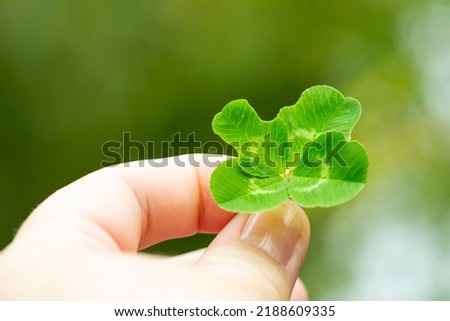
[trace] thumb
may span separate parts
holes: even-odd
[[[224,290],[223,297],[227,297],[254,300],[289,300],[301,266],[303,262],[309,243],[310,229],[308,218],[302,209],[293,202],[289,201],[276,208],[250,215],[244,214],[238,214],[217,236],[199,260],[198,265],[203,266],[210,273],[219,274],[228,286]]]

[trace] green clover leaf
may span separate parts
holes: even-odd
[[[254,110],[246,100],[241,99],[230,102],[214,117],[212,125],[214,132],[220,135],[223,140],[235,147],[238,153],[239,157],[238,161],[241,168],[248,173],[255,176],[265,177],[282,174],[285,170],[283,163],[283,156],[278,154],[275,148],[269,148],[268,144],[275,144],[287,141],[288,135],[286,127],[282,120],[277,118],[271,121],[262,121]]]
[[[368,160],[365,148],[359,142],[350,140],[351,131],[360,117],[361,107],[357,100],[343,96],[340,92],[330,86],[315,86],[304,91],[296,105],[282,108],[276,118],[271,121],[262,121],[246,100],[235,100],[226,105],[221,112],[216,115],[212,123],[213,131],[238,151],[238,157],[224,162],[216,168],[211,177],[210,188],[213,198],[220,207],[233,212],[251,213],[275,207],[290,198],[303,207],[329,207],[344,203],[352,198],[364,187],[367,175]]]

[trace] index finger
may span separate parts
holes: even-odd
[[[75,233],[98,235],[97,239],[102,239],[103,244],[109,247],[114,246],[124,251],[134,251],[164,240],[192,235],[198,232],[212,233],[218,232],[234,215],[218,208],[212,199],[208,188],[210,175],[213,169],[212,164],[224,160],[223,156],[199,154],[191,154],[176,158],[160,159],[161,163],[166,162],[165,166],[153,166],[147,162],[139,161],[119,166],[101,169],[86,176],[57,191],[42,203],[30,216],[18,232],[16,239],[50,237],[56,240]]]

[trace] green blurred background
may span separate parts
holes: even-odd
[[[305,88],[318,84],[328,84],[359,100],[363,107],[363,115],[352,136],[367,145],[370,162],[368,185],[358,197],[345,205],[330,209],[309,210],[312,227],[311,245],[301,276],[308,287],[311,298],[332,300],[399,299],[407,300],[450,299],[450,1],[289,0],[280,1],[204,0],[117,1],[0,0],[0,250],[9,243],[17,229],[33,208],[55,190],[100,167],[102,144],[109,140],[121,140],[123,132],[130,132],[134,140],[162,142],[180,131],[183,137],[194,131],[201,142],[217,138],[210,128],[211,119],[230,99],[247,98],[265,120],[273,118],[280,107],[293,104]],[[149,250],[174,254],[207,245],[213,236],[198,236],[187,240],[168,241]],[[165,156],[163,151],[156,148],[154,157]]]

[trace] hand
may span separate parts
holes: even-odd
[[[168,166],[160,168],[139,166],[138,162],[99,170],[86,176],[59,190],[38,206],[24,223],[13,241],[0,255],[0,300],[65,299],[195,299],[268,300],[307,299],[306,290],[297,277],[308,246],[310,233],[308,219],[300,207],[289,202],[273,210],[251,215],[228,213],[218,208],[211,198],[208,187],[210,175],[213,169],[204,165],[179,167],[170,158]],[[173,257],[163,257],[135,252],[164,240],[192,235],[198,232],[219,234],[207,249]]]

